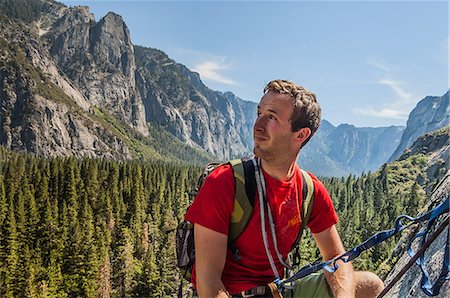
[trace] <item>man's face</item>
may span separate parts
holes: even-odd
[[[291,119],[293,111],[293,103],[292,99],[289,95],[269,91],[262,98],[258,106],[257,117],[254,126],[254,151],[255,155],[265,160],[292,158],[296,156],[298,149],[295,139],[297,134],[291,131]]]

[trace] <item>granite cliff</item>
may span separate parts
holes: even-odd
[[[89,12],[88,7],[77,7],[69,9],[62,9],[66,12],[48,28],[38,28],[46,32],[43,36],[46,40],[50,52],[57,64],[83,94],[91,104],[106,110],[144,135],[148,135],[143,104],[136,90],[135,77],[136,66],[133,47],[129,31],[127,27],[120,16],[114,13],[109,13],[98,22],[94,21],[94,15]]]
[[[450,119],[449,92],[448,90],[443,96],[428,96],[422,99],[411,112],[408,118],[407,125],[399,144],[389,159],[390,162],[398,158],[403,152],[407,148],[412,145],[415,140],[420,136],[424,134],[441,128],[449,124]]]
[[[160,50],[136,46],[135,50],[138,67],[136,74],[137,85],[145,107],[147,121],[157,123],[185,142],[195,147],[203,149],[222,160],[228,159],[250,153],[252,146],[252,128],[256,115],[256,103],[245,101],[228,92],[224,93],[211,90],[202,83],[198,74],[191,71],[183,65],[175,62]]]
[[[127,68],[134,67],[134,57],[128,60],[124,58],[116,70],[99,70],[100,68],[88,66],[85,72],[87,76],[98,76],[85,86],[77,86],[85,78],[82,71],[84,58],[78,61],[76,55],[85,56],[89,54],[72,51],[71,39],[65,35],[70,29],[59,34],[57,29],[74,16],[85,21],[79,30],[92,24],[92,19],[84,8],[69,9],[55,2],[43,2],[41,14],[35,14],[31,21],[25,22],[22,14],[8,16],[4,10],[0,10],[0,143],[13,150],[33,152],[41,156],[105,157],[118,160],[123,159],[137,158],[167,160],[179,160],[206,161],[211,157],[182,143],[165,131],[146,123],[142,102],[135,105],[134,101],[140,101],[134,86],[134,72]],[[92,63],[100,64],[104,67],[115,67],[111,62],[99,60],[118,56],[113,51],[105,58],[97,57]],[[54,43],[68,48],[66,57],[61,56],[50,41],[52,36],[59,36]],[[103,93],[93,96],[96,84],[104,84],[101,92],[114,92],[107,96]],[[107,15],[115,21],[120,18],[116,15]],[[127,91],[137,96],[127,97]],[[68,67],[64,68],[63,61],[67,61]],[[99,30],[109,21],[105,20]],[[133,46],[124,48],[133,51]],[[81,40],[86,41],[86,34]],[[128,56],[124,50],[123,57]]]

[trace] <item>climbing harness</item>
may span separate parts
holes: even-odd
[[[395,228],[379,232],[368,239],[364,242],[334,259],[322,262],[318,260],[301,268],[292,276],[283,280],[277,279],[274,282],[282,293],[284,289],[284,285],[306,276],[317,271],[324,269],[331,273],[335,272],[338,268],[338,262],[339,260],[345,263],[349,262],[358,257],[364,251],[382,242],[405,229],[412,224],[421,222],[428,221],[427,228],[423,231],[418,233],[414,238],[422,237],[422,244],[424,244],[427,234],[435,220],[441,215],[449,212],[450,199],[448,197],[443,203],[422,215],[415,218],[407,215],[400,215],[395,221]],[[432,287],[429,276],[423,266],[423,255],[417,260],[417,264],[421,267],[423,274],[421,283],[423,292],[430,296],[434,296],[438,294],[440,288],[445,281],[450,279],[449,271],[449,241],[446,242],[446,255],[444,258],[444,267],[440,276]],[[411,222],[406,225],[401,221],[407,220]],[[412,249],[409,249],[411,254]]]

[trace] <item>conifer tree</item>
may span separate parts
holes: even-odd
[[[120,234],[119,243],[117,249],[113,266],[113,271],[114,273],[113,278],[114,290],[112,294],[113,297],[130,297],[133,289],[132,286],[133,279],[136,273],[135,270],[135,260],[133,256],[134,249],[133,244],[133,240],[130,232],[128,228],[123,228]]]
[[[9,206],[9,212],[7,222],[7,233],[8,235],[7,246],[6,269],[4,282],[5,286],[4,293],[4,297],[10,298],[15,297],[19,294],[18,281],[17,277],[19,268],[19,256],[20,248],[19,237],[17,229],[16,217],[15,212],[14,202],[12,197],[10,197]]]
[[[8,234],[6,229],[7,225],[8,205],[6,193],[5,194],[4,176],[0,173],[0,296],[5,296],[5,282],[7,266],[6,260],[7,250],[7,236]]]
[[[418,207],[420,206],[421,202],[421,200],[419,194],[418,195],[419,187],[417,180],[412,186],[410,191],[408,195],[407,208],[407,213],[411,215],[411,216],[415,216],[416,215],[418,211]]]

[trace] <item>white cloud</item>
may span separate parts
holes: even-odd
[[[209,60],[200,63],[194,66],[191,70],[199,73],[202,79],[217,82],[222,84],[231,85],[237,85],[237,83],[231,79],[227,78],[222,74],[221,75],[220,71],[230,68],[228,67],[230,66],[222,61],[217,61]]]
[[[369,64],[385,72],[385,73],[389,73],[393,71],[399,70],[399,67],[388,63],[382,59],[379,59],[371,58],[367,60],[368,64]]]
[[[372,107],[368,107],[366,108],[356,108],[353,110],[355,114],[367,116],[377,117],[380,118],[385,118],[398,119],[405,120],[408,118],[409,112],[405,112],[404,110],[401,110],[389,108],[385,108],[375,109]]]
[[[389,103],[375,108],[371,106],[362,108],[362,107],[355,108],[354,111],[355,114],[368,116],[382,118],[399,119],[404,120],[408,118],[409,113],[412,109],[415,102],[414,96],[403,88],[401,82],[390,79],[383,79],[378,82],[378,84],[387,86],[392,90],[395,95],[395,99],[390,101]]]
[[[232,63],[227,62],[227,58],[223,56],[214,55],[207,52],[184,48],[175,48],[174,51],[175,56],[186,65],[189,65],[190,70],[198,72],[203,80],[215,82],[227,85],[239,85],[237,82],[227,77],[222,72],[232,68]]]
[[[405,88],[406,83],[391,78],[397,73],[402,71],[398,66],[390,64],[381,59],[369,59],[367,62],[374,67],[383,71],[383,78],[375,82],[376,84],[388,87],[392,93],[392,99],[386,98],[379,99],[380,106],[356,107],[353,111],[355,114],[373,117],[406,120],[416,101],[418,97],[408,91],[408,88]],[[382,103],[388,101],[388,103]]]
[[[399,99],[397,103],[398,104],[405,103],[409,103],[414,100],[412,94],[408,92],[401,86],[401,82],[390,79],[383,79],[379,81],[379,84],[385,85],[391,88]]]

